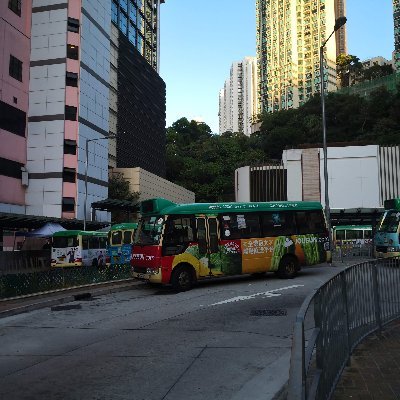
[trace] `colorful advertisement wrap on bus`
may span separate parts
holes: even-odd
[[[165,209],[163,214],[156,216],[144,216],[138,228],[131,262],[134,277],[160,283],[171,283],[179,288],[179,278],[193,280],[210,277],[244,274],[260,274],[273,271],[282,277],[290,278],[295,276],[301,266],[318,264],[327,260],[327,251],[329,243],[325,220],[320,203],[308,202],[282,202],[278,203],[245,203],[177,205]],[[182,276],[181,270],[190,271],[189,276]]]
[[[399,240],[400,232],[400,199],[393,199],[391,200],[387,200],[384,205],[385,211],[377,227],[375,238],[375,257],[382,258],[400,256],[400,244]]]
[[[53,233],[51,255],[51,267],[58,267],[91,266],[96,267],[106,265],[107,237],[107,232],[73,231],[64,231]]]
[[[131,259],[132,248],[134,236],[135,229],[137,228],[137,223],[120,223],[112,226],[108,235],[108,242],[107,253],[110,260],[110,264],[114,265],[119,264],[129,264]]]

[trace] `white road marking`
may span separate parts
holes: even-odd
[[[291,285],[293,286],[289,286],[281,288],[275,289],[265,292],[256,293],[251,295],[245,296],[239,296],[211,304],[210,306],[213,306],[218,305],[247,300],[253,299],[258,296],[263,296],[266,298],[278,296],[279,296],[283,293],[274,293],[277,292],[287,290],[300,287],[302,287],[305,285]]]

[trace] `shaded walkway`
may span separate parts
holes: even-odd
[[[351,366],[345,368],[343,372],[334,394],[331,400],[342,400],[346,399],[359,400],[400,400],[400,319],[385,327],[381,333],[374,333],[367,337],[354,351],[351,358]]]

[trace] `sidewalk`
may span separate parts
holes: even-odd
[[[141,283],[132,279],[126,279],[118,281],[107,282],[88,285],[66,289],[62,289],[51,292],[22,296],[20,298],[4,299],[0,299],[0,318],[18,314],[35,310],[42,308],[49,307],[78,300],[111,293],[128,290]]]
[[[381,333],[376,332],[367,337],[354,351],[351,357],[351,365],[344,370],[331,400],[400,400],[400,319],[385,327]]]

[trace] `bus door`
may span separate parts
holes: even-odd
[[[201,263],[200,276],[217,276],[223,274],[221,267],[221,256],[219,248],[219,223],[217,217],[211,216],[201,216],[197,218],[197,230],[199,254]]]

